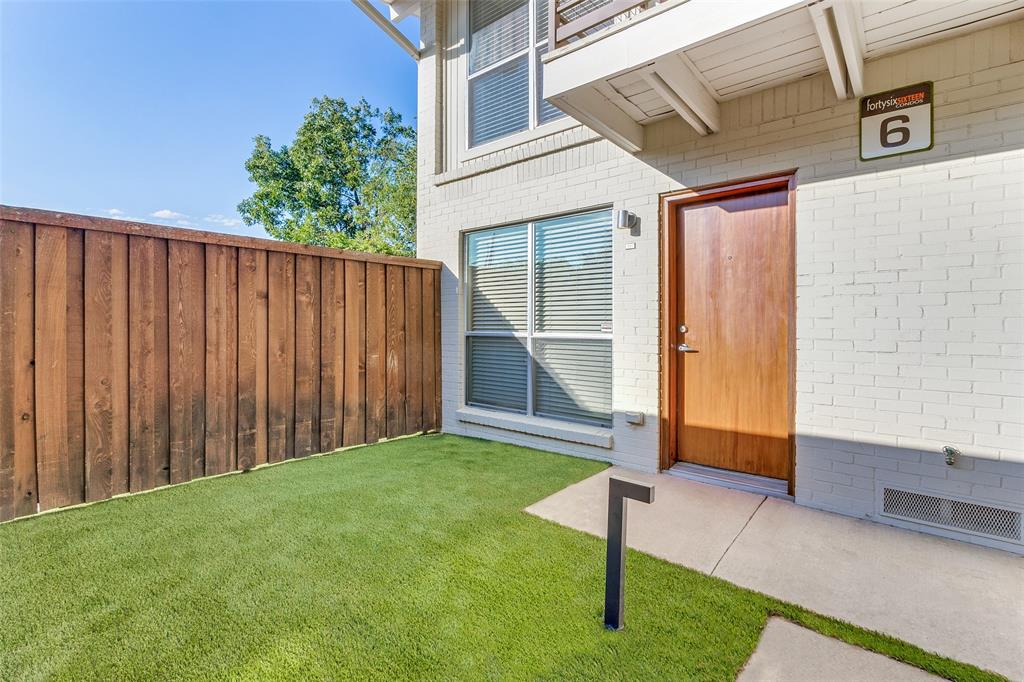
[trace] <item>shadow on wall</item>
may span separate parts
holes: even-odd
[[[678,115],[645,126],[645,148],[635,158],[684,187],[695,187],[798,168],[800,184],[860,177],[1024,148],[1024,138],[1020,135],[1019,96],[1015,96],[1015,74],[1005,70],[1014,63],[1024,73],[1024,63],[989,57],[969,70],[952,59],[914,60],[911,55],[949,56],[954,40],[949,40],[866,63],[866,95],[921,81],[934,81],[933,146],[930,150],[865,161],[859,159],[860,132],[859,99],[838,100],[827,74],[821,74],[721,103],[722,131],[702,137]],[[983,30],[968,38],[975,43],[985,41],[991,34]],[[917,73],[906,67],[898,81],[893,74],[900,73],[899,63],[912,64]],[[974,97],[976,83],[984,83],[983,96]]]

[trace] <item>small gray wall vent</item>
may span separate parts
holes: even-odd
[[[958,499],[914,492],[883,486],[881,515],[931,525],[951,530],[1022,544],[1022,512]]]

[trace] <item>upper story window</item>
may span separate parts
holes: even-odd
[[[468,146],[473,147],[554,121],[566,114],[542,99],[542,66],[540,57],[548,50],[548,0],[476,0],[469,3],[470,46],[468,64]]]

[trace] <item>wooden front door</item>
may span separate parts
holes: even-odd
[[[675,353],[675,397],[671,428],[675,430],[675,460],[787,480],[791,479],[794,369],[793,360],[794,262],[790,180],[784,177],[785,185],[757,184],[693,193],[670,206],[674,213],[675,249],[667,264],[675,268],[673,326],[668,330],[669,352]]]

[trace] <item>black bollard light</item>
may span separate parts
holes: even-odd
[[[604,620],[605,627],[612,630],[619,630],[623,628],[624,598],[624,582],[626,539],[626,500],[631,499],[649,504],[654,501],[654,489],[653,485],[612,476],[609,481],[606,577]]]

